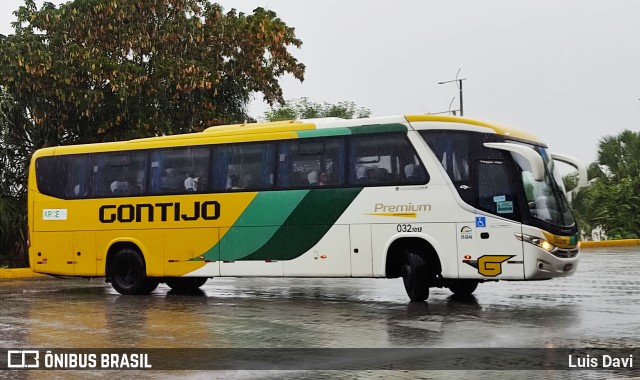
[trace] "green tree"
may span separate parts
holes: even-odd
[[[580,226],[589,236],[594,228],[601,227],[609,237],[615,239],[640,237],[640,182],[640,132],[626,130],[615,136],[605,136],[600,140],[598,150],[598,162],[590,165],[588,169],[590,184],[587,188],[581,189],[573,198],[572,205]],[[601,166],[606,168],[603,173]]]
[[[270,105],[284,101],[278,79],[287,74],[303,81],[304,67],[288,50],[302,45],[292,29],[273,12],[258,7],[250,14],[239,13],[234,10],[225,13],[220,5],[201,0],[74,0],[58,6],[46,1],[39,10],[33,0],[26,1],[15,13],[14,34],[0,37],[0,87],[3,93],[11,94],[12,108],[7,110],[1,144],[6,153],[3,163],[5,176],[14,178],[14,189],[1,195],[19,201],[26,188],[26,176],[29,159],[36,149],[47,146],[110,141],[140,137],[198,131],[218,124],[244,122],[249,119],[247,105],[253,94],[259,92]],[[19,211],[7,208],[3,215],[26,214],[23,206]],[[3,217],[2,223],[12,219]],[[8,247],[0,247],[4,253]]]
[[[288,47],[302,45],[290,28],[271,11],[258,8],[248,15],[232,10],[225,14],[219,5],[203,0],[77,0],[58,6],[46,2],[38,11],[32,0],[28,0],[16,11],[15,34],[0,38],[0,79],[19,105],[27,110],[29,125],[16,127],[38,128],[46,130],[45,144],[54,145],[75,142],[109,141],[132,137],[198,131],[210,126],[248,120],[246,106],[253,92],[261,92],[270,104],[284,101],[278,79],[287,72],[302,81],[305,68],[288,52]]]
[[[598,158],[598,163],[605,166],[609,169],[614,180],[620,180],[627,177],[637,177],[640,173],[640,132],[626,130],[615,136],[605,136],[599,141]]]
[[[26,174],[23,166],[16,166],[15,163],[23,160],[20,147],[4,143],[9,140],[12,130],[10,126],[10,114],[14,109],[14,100],[0,85],[0,267],[7,266],[23,266],[27,264],[26,257],[24,253],[26,226],[26,190],[23,185]]]
[[[329,117],[335,117],[347,119],[360,118],[365,118],[371,116],[371,111],[363,107],[358,107],[355,103],[346,101],[340,102],[336,104],[331,104],[326,102],[320,103],[313,102],[306,98],[300,98],[298,99],[291,99],[277,106],[273,106],[265,113],[264,118],[268,121],[275,121],[318,118]]]

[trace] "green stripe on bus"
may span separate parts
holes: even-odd
[[[272,237],[262,247],[243,259],[248,260],[289,260],[299,257],[317,244],[320,240],[335,223],[360,192],[363,188],[350,188],[346,189],[318,189],[311,190]]]
[[[355,135],[359,134],[378,133],[407,132],[407,128],[404,124],[394,123],[392,124],[379,124],[363,126],[354,127],[350,127],[351,133]]]
[[[298,131],[296,132],[299,138],[321,137],[342,136],[351,134],[351,130],[348,128],[331,128],[327,129],[321,129]]]
[[[215,246],[208,250],[204,255],[204,260],[235,260],[245,257],[260,248],[265,242],[269,241],[307,194],[310,190],[296,190],[292,191],[272,192],[262,192],[257,194],[255,198],[247,207],[230,229]]]
[[[330,128],[299,131],[296,132],[299,138],[321,137],[342,136],[354,134],[381,133],[402,132],[407,132],[407,127],[403,124],[393,123],[391,124],[378,124],[349,127]]]

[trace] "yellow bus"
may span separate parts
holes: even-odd
[[[571,157],[549,153],[545,144],[533,135],[482,121],[450,116],[412,115],[352,120],[327,119],[219,126],[197,133],[98,144],[54,147],[37,150],[30,165],[28,194],[30,263],[34,272],[66,276],[105,277],[120,294],[149,294],[162,282],[179,292],[197,289],[209,278],[224,276],[350,277],[402,278],[410,300],[427,300],[430,287],[445,287],[457,294],[471,294],[480,282],[502,280],[539,280],[574,274],[579,258],[578,231],[554,160],[567,162],[579,169],[581,184],[587,179],[583,165]]]

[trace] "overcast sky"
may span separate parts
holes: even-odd
[[[371,110],[373,116],[446,112],[453,98],[452,110],[459,107],[458,89],[454,83],[438,85],[439,81],[454,80],[459,69],[463,83],[465,116],[502,123],[534,133],[546,141],[552,151],[573,155],[588,164],[596,159],[597,143],[603,135],[620,133],[623,129],[640,130],[640,1],[590,0],[558,1],[490,1],[348,0],[301,1],[297,0],[239,1],[219,1],[227,11],[231,8],[250,13],[257,5],[273,10],[290,26],[294,27],[304,46],[292,52],[307,67],[303,84],[287,76],[281,80],[285,98],[307,97],[318,102],[352,101]],[[24,1],[4,0],[0,18],[0,34],[11,34],[12,11]],[[259,93],[249,109],[252,116],[260,118],[267,108]]]

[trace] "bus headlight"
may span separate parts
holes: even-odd
[[[530,235],[518,233],[514,234],[518,240],[526,242],[534,245],[539,247],[548,252],[552,253],[556,251],[558,248],[546,240]]]

